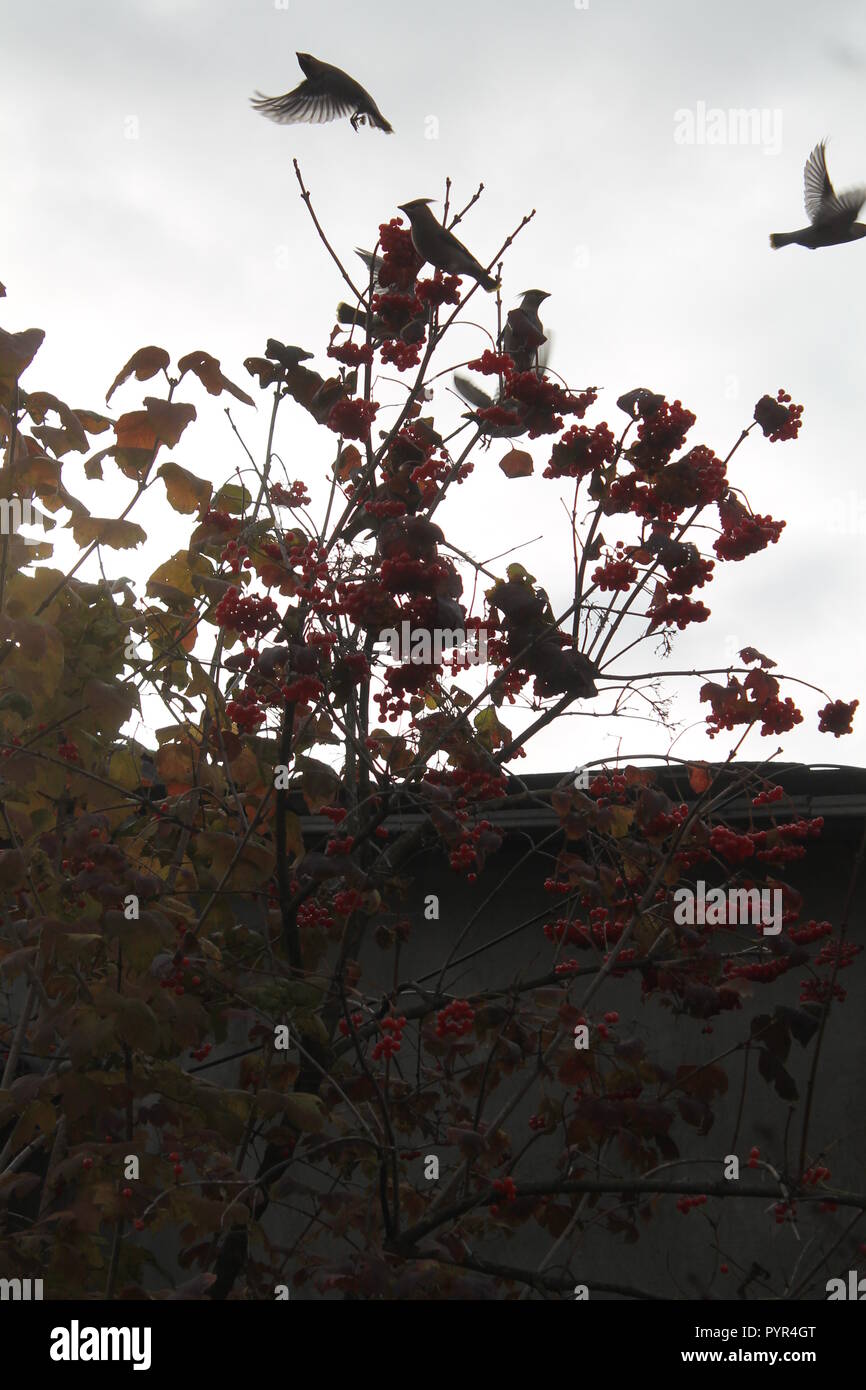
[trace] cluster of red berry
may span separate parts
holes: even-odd
[[[662,462],[684,444],[688,430],[696,423],[696,416],[683,407],[680,400],[676,400],[671,404],[663,400],[658,408],[638,426],[637,434],[642,444],[650,446],[660,457],[653,462]],[[640,455],[642,465],[645,459]]]
[[[266,719],[266,713],[261,707],[255,692],[248,687],[238,692],[236,699],[226,701],[226,712],[228,716],[235,724],[239,730],[246,732],[255,731]]]
[[[592,472],[599,470],[612,461],[616,452],[616,441],[605,422],[592,427],[574,425],[553,445],[550,458],[542,476],[546,478],[568,478],[582,479]]]
[[[517,1197],[517,1188],[515,1182],[509,1177],[493,1180],[493,1190],[502,1199],[509,1203],[514,1202]],[[491,1215],[496,1216],[500,1214],[500,1209],[499,1205],[494,1203],[489,1208]]]
[[[687,596],[697,587],[702,587],[712,581],[715,562],[696,557],[680,565],[671,567],[664,587],[669,594]]]
[[[281,693],[286,703],[301,704],[317,700],[324,692],[324,687],[321,681],[312,676],[299,676],[292,683],[281,686]]]
[[[235,540],[230,540],[220,554],[220,564],[227,564],[231,573],[239,573],[242,568],[250,569],[252,565],[247,546],[239,546]]]
[[[407,343],[398,338],[384,340],[381,345],[380,357],[383,365],[392,365],[399,371],[407,371],[420,365],[423,343]]]
[[[687,1214],[692,1209],[706,1204],[708,1199],[706,1195],[689,1196],[683,1195],[678,1198],[676,1204],[677,1210],[683,1214]]]
[[[312,897],[305,899],[297,908],[297,922],[299,929],[322,928],[327,928],[333,924],[333,919],[327,907],[316,903]]]
[[[798,944],[810,944],[824,936],[832,934],[833,927],[829,921],[823,921],[819,922],[811,918],[802,928],[790,927],[788,933],[791,939]]]
[[[401,1050],[402,1034],[407,1021],[405,1016],[396,1017],[391,1014],[379,1020],[379,1026],[385,1036],[375,1044],[373,1051],[373,1060],[377,1061],[383,1056],[388,1060]]]
[[[797,438],[802,422],[803,407],[792,403],[792,396],[780,388],[775,399],[766,394],[756,405],[753,418],[761,425],[764,434],[772,443]]]
[[[334,897],[334,909],[338,915],[347,917],[360,908],[364,899],[362,893],[354,889],[346,889],[336,893]]]
[[[355,841],[353,836],[346,836],[342,838],[329,840],[326,844],[325,852],[327,856],[341,856],[350,854],[354,846]]]
[[[668,835],[680,827],[689,815],[687,803],[682,803],[668,811],[659,811],[650,816],[646,821],[644,826],[646,834],[651,837]],[[681,855],[677,854],[677,860],[679,861]]]
[[[793,962],[783,957],[775,957],[769,961],[751,963],[737,964],[729,958],[725,960],[723,970],[725,979],[740,978],[759,983],[771,983],[786,973],[792,968]]]
[[[824,1166],[818,1165],[813,1167],[809,1167],[804,1173],[801,1182],[805,1185],[815,1186],[820,1182],[828,1180],[831,1176],[831,1170]]]
[[[829,703],[819,711],[819,732],[832,732],[836,738],[852,732],[852,721],[854,713],[859,704],[858,699],[847,703],[837,700]]]
[[[338,400],[332,408],[325,423],[330,429],[344,438],[367,441],[370,435],[370,427],[379,409],[379,403],[358,398]]]
[[[752,806],[758,807],[777,802],[784,797],[784,788],[779,785],[772,785],[759,792],[752,800]]]
[[[746,513],[738,516],[737,520],[724,529],[712,546],[720,560],[738,561],[765,549],[768,545],[777,543],[786,524],[784,521],[776,522],[770,516],[752,515]]]
[[[596,568],[592,574],[592,580],[601,590],[614,592],[619,591],[626,592],[636,580],[639,572],[633,561],[621,555],[607,557],[603,565]]]
[[[799,1000],[800,1004],[812,1003],[824,1006],[829,999],[835,999],[842,1004],[847,998],[847,991],[836,982],[813,980],[801,980],[800,985],[801,990]]]
[[[601,773],[593,778],[587,789],[590,796],[599,801],[599,805],[605,805],[612,801],[621,804],[626,802],[627,780],[623,773],[615,773],[610,777],[605,773]]]
[[[458,1038],[472,1031],[475,1015],[474,1011],[467,1000],[456,1000],[437,1013],[436,1032],[439,1038],[449,1037]]]
[[[479,358],[474,359],[466,363],[469,369],[484,375],[503,375],[514,370],[514,361],[507,353],[497,353],[489,349],[485,349]]]
[[[651,629],[661,626],[675,626],[681,631],[691,624],[706,622],[710,615],[710,611],[703,603],[684,596],[674,597],[666,596],[659,603],[653,602],[650,608],[651,618]]]
[[[240,634],[245,637],[251,637],[258,633],[265,633],[277,625],[279,614],[274,601],[269,597],[241,596],[237,588],[232,585],[215,609],[215,618],[218,625]]]
[[[443,276],[442,272],[437,270],[433,278],[417,282],[414,290],[421,301],[434,307],[438,307],[444,304],[456,305],[460,302],[461,280],[456,276]]]
[[[379,225],[379,239],[383,254],[378,274],[379,283],[383,286],[390,286],[400,289],[408,289],[414,282],[417,274],[424,263],[414,248],[410,231],[403,227],[400,219],[394,218],[388,222]]]
[[[340,345],[330,344],[327,350],[327,355],[344,365],[353,368],[362,365],[372,365],[374,356],[372,344],[355,344],[351,342],[347,342]]]
[[[711,831],[709,841],[711,851],[731,863],[738,864],[754,856],[755,850],[755,845],[753,837],[747,834],[739,834],[725,826],[715,826]]]
[[[269,499],[273,505],[279,505],[294,508],[310,504],[311,499],[306,490],[306,486],[301,480],[295,480],[288,491],[279,483],[271,485],[268,493]]]

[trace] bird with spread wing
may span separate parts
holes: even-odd
[[[356,132],[361,124],[366,124],[388,133],[393,133],[393,129],[367,91],[347,73],[308,54],[298,52],[296,56],[306,79],[297,87],[283,96],[267,97],[258,92],[251,100],[253,107],[268,118],[280,124],[306,123],[325,123],[348,115]]]
[[[790,244],[797,244],[812,249],[849,242],[866,236],[866,225],[856,220],[866,200],[866,188],[859,187],[840,194],[835,192],[826,167],[825,141],[821,141],[811,153],[804,168],[805,206],[811,225],[793,232],[770,235],[770,245],[774,250]]]

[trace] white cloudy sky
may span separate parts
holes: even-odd
[[[297,156],[325,228],[348,260],[409,197],[439,197],[449,174],[458,204],[483,180],[488,191],[462,228],[466,242],[486,261],[526,210],[538,210],[505,262],[505,301],[532,284],[552,291],[545,318],[552,335],[551,364],[575,386],[605,387],[591,420],[621,421],[615,396],[640,384],[679,398],[699,416],[691,437],[725,455],[761,395],[784,386],[807,408],[800,442],[772,445],[753,434],[731,470],[755,508],[789,522],[779,545],[741,565],[717,566],[710,622],[679,639],[672,667],[721,666],[733,645],[752,644],[837,698],[853,699],[863,688],[861,554],[866,528],[862,426],[864,242],[813,253],[795,247],[771,253],[767,233],[803,225],[802,166],[814,143],[829,134],[830,171],[839,188],[866,181],[866,10],[854,0],[793,6],[787,1],[591,0],[584,10],[569,0],[441,0],[435,5],[337,0],[44,0],[4,8],[0,97],[0,277],[9,291],[0,311],[6,329],[42,326],[48,338],[24,384],[97,409],[120,364],[141,344],[161,343],[176,357],[199,346],[219,357],[227,374],[246,385],[242,361],[273,335],[315,350],[320,368],[342,282],[317,241],[299,198],[290,160]],[[517,554],[562,607],[568,602],[570,542],[557,483],[502,478],[495,445],[439,517],[452,539],[482,558],[542,536]],[[285,92],[300,79],[294,51],[307,51],[348,69],[370,89],[397,133],[353,132],[349,124],[278,128],[250,111],[249,94]],[[563,732],[548,732],[524,770],[570,766],[591,753],[663,750],[668,738],[650,725],[571,720]],[[778,144],[677,144],[675,112],[759,107],[780,124]],[[218,402],[189,382],[201,419],[172,457],[218,484],[243,460]],[[786,757],[815,762],[866,763],[866,707],[856,735],[840,741],[817,734],[816,696],[803,694],[806,724],[785,739]],[[289,404],[275,443],[293,478],[324,479],[332,444]],[[145,552],[108,552],[117,572],[142,577],[183,540],[183,527],[154,491],[137,517],[153,536]],[[680,755],[721,757],[729,746],[693,727],[676,744]],[[128,493],[110,465],[90,509],[107,516]],[[261,457],[267,414],[237,405],[234,418]],[[482,335],[463,327],[442,367],[484,347]],[[694,685],[683,685],[677,710],[686,727],[702,719]],[[132,382],[111,402],[118,410],[136,407],[142,389]],[[492,327],[493,301],[476,294],[473,313]],[[755,758],[776,744],[753,735],[744,752]],[[437,407],[451,417],[457,408],[446,394]]]

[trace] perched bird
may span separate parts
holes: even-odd
[[[254,108],[277,123],[288,124],[301,122],[325,123],[349,114],[354,130],[362,124],[373,126],[387,133],[393,133],[392,126],[384,117],[368,92],[344,71],[320,61],[309,54],[300,52],[296,55],[306,80],[289,93],[278,97],[266,97],[257,92],[251,101]]]
[[[793,232],[770,235],[770,245],[774,250],[790,244],[797,244],[811,249],[849,242],[866,236],[866,224],[857,222],[857,217],[866,200],[866,188],[857,188],[837,196],[826,169],[825,145],[823,140],[813,150],[804,168],[805,206],[811,225]]]
[[[496,288],[497,282],[459,240],[436,219],[429,206],[431,199],[419,198],[399,206],[409,219],[413,244],[418,254],[435,267],[453,275],[470,275],[486,290],[491,291]]]
[[[530,370],[537,365],[538,350],[548,341],[539,317],[539,306],[549,296],[548,292],[535,289],[524,292],[520,305],[509,312],[502,333],[500,343],[501,350],[512,358],[516,370],[521,372]]]

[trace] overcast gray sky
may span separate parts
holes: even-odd
[[[771,445],[756,431],[737,456],[730,473],[756,510],[788,521],[780,544],[740,565],[717,565],[709,624],[689,629],[676,643],[672,668],[725,664],[735,646],[754,644],[789,671],[848,701],[862,691],[862,558],[866,529],[862,420],[866,241],[820,251],[768,249],[768,234],[804,225],[802,168],[815,142],[829,134],[828,164],[837,189],[866,182],[866,6],[835,0],[818,6],[779,0],[697,4],[684,0],[538,0],[446,0],[424,6],[389,0],[85,0],[16,5],[4,0],[0,112],[0,277],[9,291],[0,318],[7,330],[42,326],[48,338],[24,384],[98,410],[117,370],[136,348],[153,341],[177,355],[204,347],[244,386],[243,360],[273,335],[315,350],[320,368],[342,285],[300,203],[291,162],[297,156],[324,227],[345,258],[375,241],[377,225],[413,196],[440,197],[448,174],[459,206],[483,179],[487,190],[460,233],[485,262],[527,210],[538,212],[506,258],[505,306],[530,284],[553,291],[544,316],[552,337],[551,365],[573,385],[605,388],[589,420],[623,423],[614,401],[626,389],[645,385],[680,400],[699,416],[689,440],[727,453],[760,396],[784,386],[806,408],[799,442]],[[558,483],[503,478],[495,445],[441,512],[449,537],[481,559],[542,535],[517,555],[563,608],[569,600],[571,544]],[[396,134],[332,125],[278,127],[249,109],[253,89],[276,95],[300,81],[296,49],[344,67],[369,88]],[[525,770],[569,766],[591,753],[663,751],[669,738],[651,725],[575,721],[541,739]],[[171,457],[218,484],[242,458],[218,402],[188,383],[201,418]],[[815,695],[790,688],[807,721],[784,739],[786,757],[816,762],[866,763],[866,704],[853,736],[838,741],[817,732]],[[144,577],[183,540],[183,527],[155,490],[135,516],[152,537],[139,552],[106,552],[118,572]],[[318,488],[331,460],[331,443],[289,404],[275,443],[290,472]],[[688,727],[674,750],[681,756],[723,757],[729,743],[705,740],[696,684],[684,685],[675,711]],[[735,125],[724,143],[700,143],[701,111],[762,111],[764,135],[744,141]],[[82,491],[93,511],[109,516],[129,487],[108,464],[102,497]],[[260,458],[267,414],[238,404],[233,417]],[[481,334],[463,326],[441,367],[485,346]],[[135,409],[142,389],[132,382],[113,398],[112,409]],[[470,317],[495,325],[493,299],[478,294]],[[776,742],[751,735],[743,755],[764,756]],[[435,409],[457,414],[443,377]],[[684,111],[694,115],[696,139],[683,144]],[[550,441],[533,446],[540,474]]]

